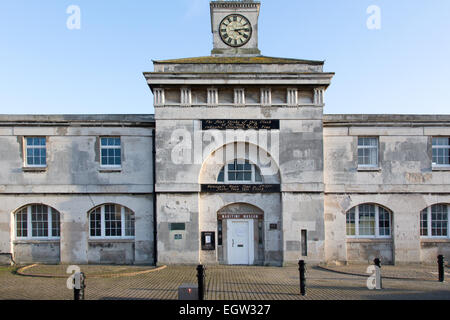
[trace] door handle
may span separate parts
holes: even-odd
[[[234,247],[234,239],[232,239],[232,247]]]

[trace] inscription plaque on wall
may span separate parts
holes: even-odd
[[[234,185],[224,184],[205,184],[201,186],[201,192],[206,193],[277,193],[281,192],[280,185],[276,184],[249,185],[243,184]]]
[[[202,120],[202,130],[280,130],[280,120],[239,120],[225,119],[223,120]]]
[[[252,219],[263,220],[264,216],[261,214],[239,214],[226,213],[222,214],[218,214],[219,220],[232,219],[246,219],[244,220]]]

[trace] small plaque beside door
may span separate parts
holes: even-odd
[[[202,250],[205,251],[214,251],[215,249],[215,232],[202,232],[201,235],[201,240]]]

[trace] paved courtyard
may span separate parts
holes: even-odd
[[[384,290],[379,291],[369,290],[366,285],[367,276],[344,274],[309,266],[307,277],[307,296],[303,297],[299,295],[299,277],[297,267],[278,268],[274,267],[239,267],[215,266],[206,268],[206,300],[213,300],[331,300],[428,299],[450,299],[450,282],[440,283],[432,278],[419,280],[412,279],[383,279]],[[191,266],[170,266],[160,269],[136,267],[104,267],[80,266],[81,271],[86,271],[87,277],[86,299],[91,300],[174,300],[178,298],[177,287],[183,283],[196,283],[196,268]],[[14,269],[7,267],[0,267],[0,299],[7,300],[72,300],[73,292],[67,288],[64,273],[66,266],[39,266],[23,271],[27,273],[54,275],[59,276],[50,278],[38,277],[28,277],[14,274]],[[396,271],[404,274],[408,272],[407,268]],[[113,276],[117,273],[125,274],[125,276]]]

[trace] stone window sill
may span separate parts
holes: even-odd
[[[392,242],[392,238],[348,238],[346,239],[347,243],[390,243]]]
[[[450,243],[450,239],[438,238],[423,238],[419,241],[421,241],[421,243]]]
[[[450,171],[450,166],[441,166],[443,167],[437,166],[433,166],[432,169],[432,171],[438,172],[441,171]]]
[[[377,167],[358,167],[358,172],[381,172],[381,168]]]
[[[46,172],[48,168],[46,167],[24,167],[22,168],[23,172],[36,173]]]
[[[122,168],[100,168],[99,171],[101,173],[120,173],[122,172]]]
[[[29,239],[31,240],[22,239],[24,240],[15,240],[14,239],[13,244],[58,244],[60,243],[60,239],[54,239],[44,240],[46,239],[38,240]]]
[[[134,243],[135,241],[135,239],[131,239],[131,238],[129,239],[89,239],[88,242],[89,244],[96,243]]]

